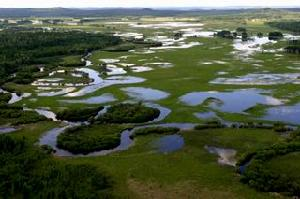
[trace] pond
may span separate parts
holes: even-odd
[[[259,93],[264,92],[257,89],[244,89],[240,90],[236,90],[229,92],[217,92],[213,91],[207,92],[197,92],[189,93],[180,97],[180,101],[185,104],[191,106],[195,106],[203,104],[207,99],[209,102],[209,107],[219,110],[223,112],[238,113],[242,113],[246,110],[259,104],[268,105],[280,105],[282,104],[281,100]]]
[[[265,115],[261,118],[260,119],[271,121],[278,121],[286,123],[295,124],[299,125],[300,123],[300,103],[297,104],[289,106],[281,106],[268,108]]]
[[[127,84],[140,83],[145,81],[145,79],[139,77],[127,76],[111,76],[113,77],[109,77],[103,80],[97,84],[94,84],[83,87],[83,88],[76,92],[66,94],[65,96],[68,97],[74,97],[83,96],[87,94],[92,93],[102,88],[103,88],[114,85],[121,84]]]
[[[150,88],[138,87],[128,87],[120,89],[123,91],[128,95],[135,100],[142,101],[155,101],[167,98],[169,95],[170,94],[163,91],[162,91]]]
[[[64,100],[59,100],[59,102],[74,104],[78,103],[79,104],[101,104],[111,102],[117,101],[113,94],[109,93],[105,93],[99,96],[96,96],[84,99]]]

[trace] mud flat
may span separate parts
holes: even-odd
[[[219,164],[224,165],[235,166],[237,162],[235,158],[237,151],[233,149],[217,148],[219,147],[207,146],[207,145],[204,147],[209,153],[218,155],[219,156],[218,161]]]

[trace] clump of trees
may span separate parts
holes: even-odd
[[[269,40],[279,40],[283,38],[283,34],[280,32],[270,32],[268,35]]]
[[[108,108],[106,113],[103,114],[98,117],[97,121],[101,123],[142,123],[154,120],[156,118],[160,115],[160,110],[156,108],[147,107],[142,105],[141,103],[133,104],[126,103],[122,103],[120,104],[114,105]]]
[[[57,141],[57,145],[59,148],[67,150],[75,154],[86,154],[91,152],[103,150],[112,149],[116,147],[120,144],[121,129],[113,126],[104,127],[99,130],[95,131],[92,126],[80,126],[78,127],[68,128],[65,132],[59,135]]]
[[[223,38],[233,39],[234,37],[232,33],[230,31],[226,30],[223,30],[218,32],[217,31],[216,36]]]
[[[60,120],[73,121],[71,122],[82,121],[92,120],[96,115],[97,117],[98,112],[104,108],[102,107],[96,107],[92,108],[78,108],[80,109],[72,108],[63,110],[57,113],[57,119]]]
[[[238,27],[236,30],[236,32],[232,32],[227,30],[223,30],[216,33],[216,36],[223,38],[231,39],[238,38],[236,37],[241,36],[243,42],[244,41],[248,41],[249,38],[248,37],[247,29],[243,27]]]
[[[77,165],[73,164],[67,164],[58,160],[53,159],[50,155],[45,153],[35,146],[31,146],[25,139],[18,139],[4,135],[0,135],[0,198],[51,198],[55,199],[66,198],[73,198],[77,199],[82,198],[112,198],[112,182],[109,176],[95,167],[87,164],[81,164]]]
[[[179,128],[171,127],[167,127],[153,126],[155,127],[150,127],[142,128],[135,130],[133,134],[130,136],[133,138],[137,136],[140,136],[152,134],[160,134],[158,135],[165,134],[174,134],[180,131],[180,129]]]

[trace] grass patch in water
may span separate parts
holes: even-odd
[[[85,154],[96,151],[112,149],[116,147],[120,144],[120,138],[121,132],[124,128],[124,126],[114,125],[93,125],[91,126],[82,126],[70,128],[63,133],[58,136],[57,143],[58,147],[69,151],[75,154],[79,154],[80,153]]]

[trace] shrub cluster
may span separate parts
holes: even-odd
[[[85,154],[96,151],[111,149],[117,147],[120,143],[120,130],[119,129],[114,132],[110,133],[104,133],[100,131],[95,132],[91,132],[91,127],[87,126],[78,126],[80,127],[75,127],[67,129],[65,132],[59,135],[57,141],[57,145],[58,147],[69,151],[75,154]],[[104,131],[106,130],[108,129],[104,129]]]
[[[265,162],[275,157],[285,155],[292,152],[300,151],[300,142],[294,142],[276,144],[268,148],[251,153],[246,154],[240,162],[239,160],[239,165],[245,164],[246,162],[251,161],[242,175],[241,182],[242,182],[260,191],[269,192],[277,192],[295,196],[300,196],[300,184],[290,177],[286,175],[281,173],[277,173],[271,170],[265,166]]]
[[[133,134],[131,136],[132,138],[137,136],[153,134],[174,134],[181,130],[179,128],[171,127],[167,127],[153,126],[155,127],[150,127],[142,128],[135,130]]]
[[[79,121],[86,121],[92,119],[96,116],[97,116],[98,112],[104,108],[102,107],[98,107],[94,108],[82,108],[78,109],[72,108],[74,109],[68,109],[61,111],[57,113],[57,119],[61,120],[72,121],[74,122]]]
[[[209,121],[203,124],[200,124],[194,127],[195,130],[200,130],[209,129],[224,128],[227,126],[223,124],[219,121],[217,120],[215,121]]]
[[[158,117],[160,113],[160,110],[156,108],[146,107],[141,104],[129,104],[121,103],[123,104],[119,104],[109,107],[107,110],[107,112],[100,116],[97,120],[101,123],[142,123],[146,122],[151,121]]]

